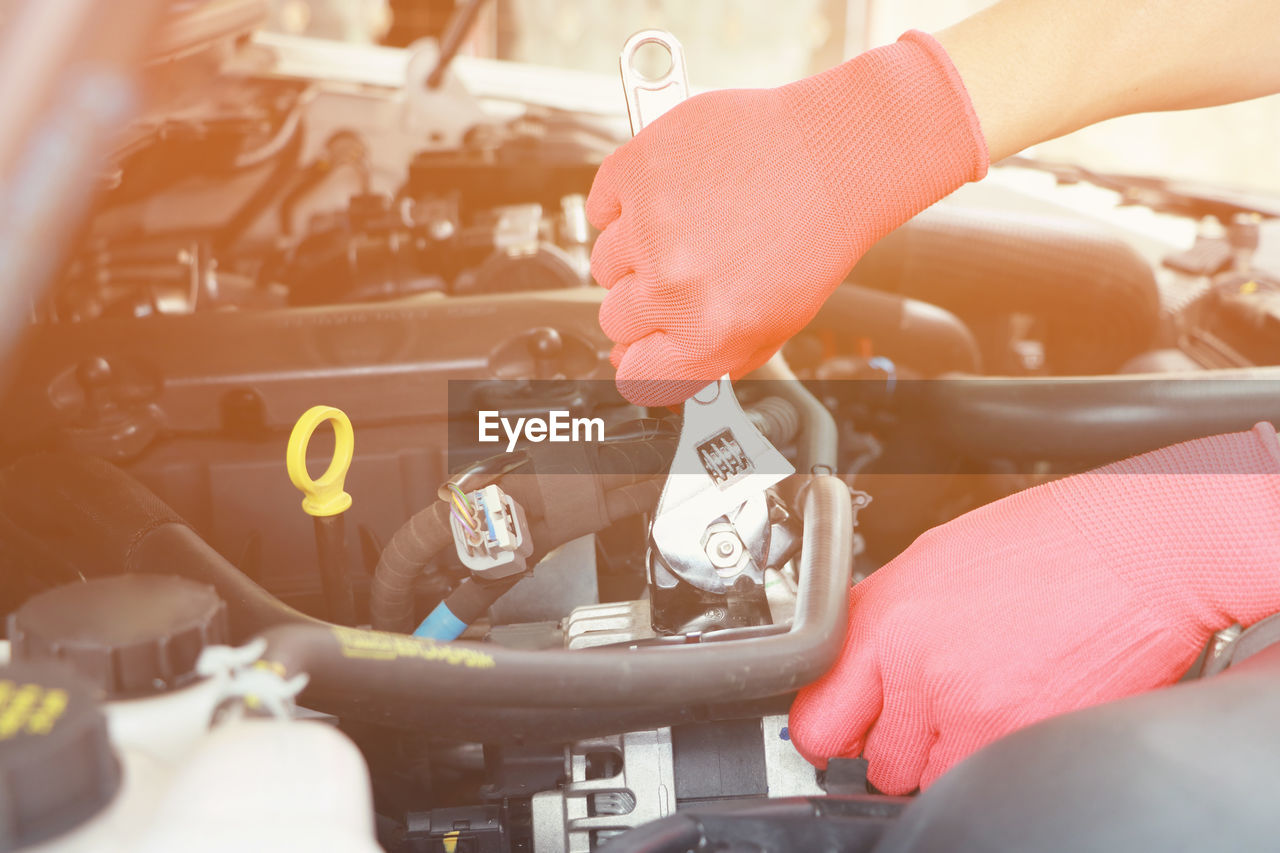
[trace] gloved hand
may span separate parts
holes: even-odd
[[[604,331],[617,345],[612,353],[621,392],[637,404],[676,404],[725,372],[740,376],[761,364],[808,321],[857,260],[880,237],[965,182],[985,175],[988,154],[973,107],[949,58],[932,36],[912,31],[895,44],[872,50],[829,71],[777,89],[719,91],[700,95],[676,106],[604,160],[587,201],[588,218],[601,233],[592,254],[592,275],[608,289],[599,317]]]
[[[1249,432],[1217,436],[1177,445],[1027,490],[976,510],[924,534],[900,556],[852,589],[851,623],[840,660],[830,674],[801,692],[791,711],[790,732],[799,752],[822,768],[830,757],[866,756],[873,785],[895,795],[926,786],[956,762],[996,738],[1041,719],[1172,683],[1190,666],[1213,632],[1236,622],[1247,625],[1280,609],[1280,452],[1274,428],[1264,422]]]

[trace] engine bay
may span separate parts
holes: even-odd
[[[1196,234],[1192,247],[1159,243],[1059,206],[962,193],[925,212],[876,245],[781,356],[724,392],[738,399],[734,431],[685,447],[689,412],[634,406],[619,395],[598,315],[604,291],[592,281],[585,200],[600,161],[627,136],[619,93],[607,113],[567,108],[542,95],[574,80],[463,58],[438,87],[425,84],[439,66],[436,48],[359,48],[241,30],[153,66],[149,107],[116,145],[86,223],[49,291],[37,300],[13,360],[0,433],[0,594],[12,667],[69,661],[91,685],[86,691],[36,671],[16,678],[67,692],[69,707],[101,710],[126,769],[74,801],[106,803],[112,826],[145,826],[151,846],[56,846],[83,808],[12,830],[9,849],[187,849],[181,817],[156,805],[193,778],[234,791],[241,773],[297,790],[268,817],[269,782],[240,794],[278,849],[583,853],[588,851],[870,849],[911,800],[871,789],[862,759],[836,760],[819,773],[789,743],[790,699],[833,664],[848,624],[848,590],[938,523],[1037,483],[1187,438],[1242,428],[1279,414],[1269,384],[1280,362],[1280,202],[1019,159],[994,170],[1041,176],[1143,208]],[[690,562],[671,559],[653,540],[666,484],[705,476],[722,489],[766,467],[744,436],[775,447],[774,476],[750,508],[693,530]],[[251,726],[259,718],[321,725],[273,742]],[[233,807],[212,796],[203,820]],[[311,827],[306,808],[334,801]]]

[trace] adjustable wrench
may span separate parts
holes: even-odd
[[[744,573],[760,584],[767,560],[770,540],[770,514],[766,491],[795,470],[747,418],[737,400],[728,375],[697,391],[685,404],[678,446],[651,525],[649,559],[680,579],[709,593],[723,593]],[[671,34],[657,30],[644,30],[627,39],[620,56],[620,68],[633,135],[687,96],[688,86],[682,46]],[[660,44],[670,55],[671,67],[658,78],[648,78],[634,68],[635,53],[646,44]]]

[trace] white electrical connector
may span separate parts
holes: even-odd
[[[496,485],[490,485],[469,494],[469,501],[479,524],[479,531],[470,530],[455,514],[450,520],[456,551],[463,565],[475,574],[489,579],[506,577],[525,571],[528,557],[534,548],[528,533],[528,524],[522,507]]]

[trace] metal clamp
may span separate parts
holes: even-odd
[[[298,673],[287,679],[279,666],[261,660],[269,644],[265,638],[259,637],[240,647],[222,646],[209,646],[202,651],[196,662],[197,673],[218,683],[219,705],[224,707],[224,713],[242,715],[245,710],[262,712],[277,719],[291,719],[296,709],[295,699],[308,684],[309,676],[305,673]],[[224,706],[229,700],[241,700],[244,706],[234,709]]]

